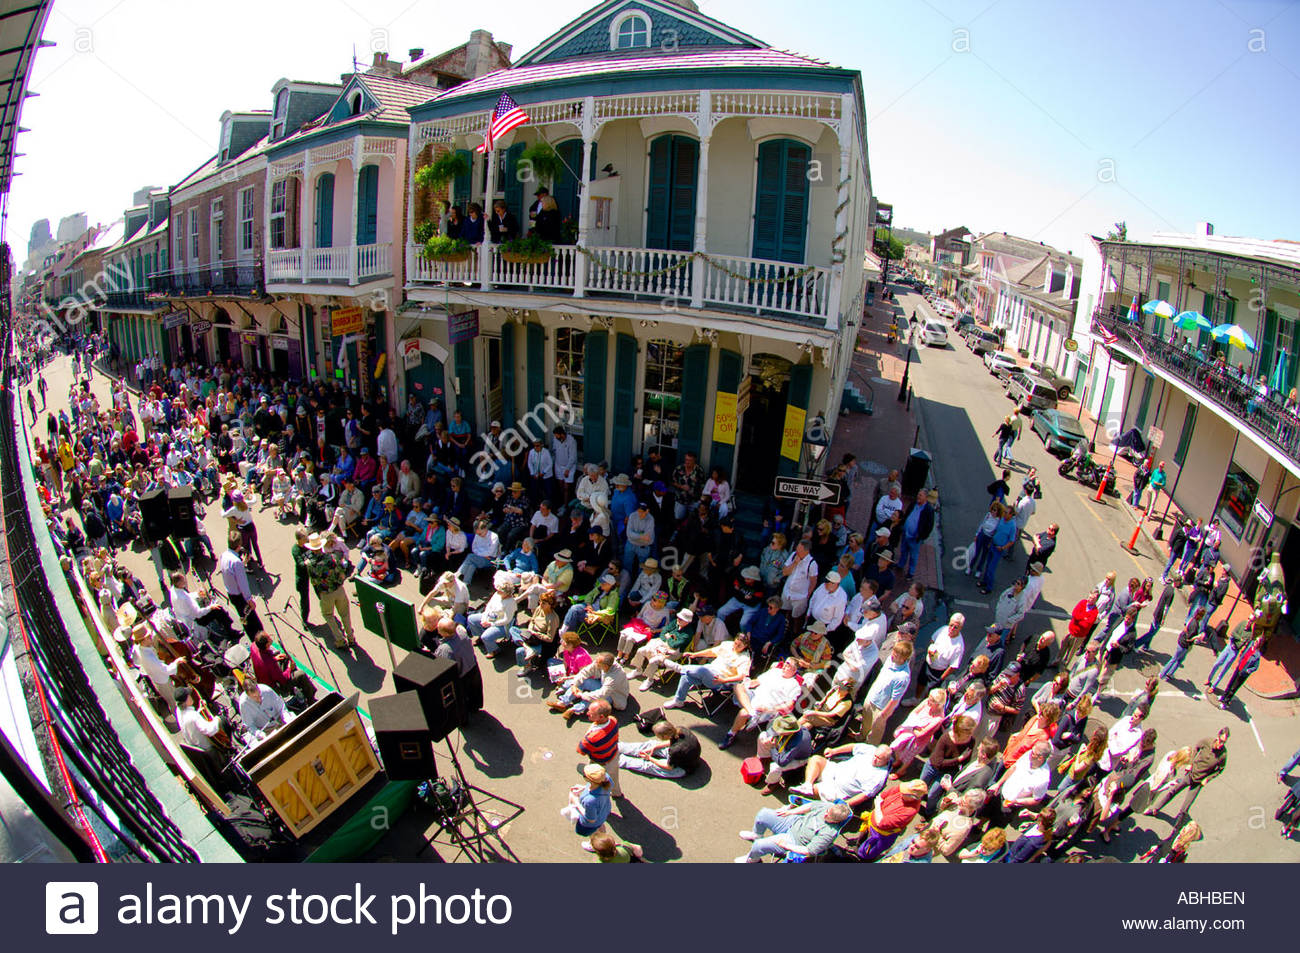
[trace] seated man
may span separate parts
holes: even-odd
[[[683,777],[693,772],[700,763],[700,744],[694,733],[689,730],[662,720],[653,725],[654,740],[642,742],[619,742],[619,768],[655,777],[674,779]]]
[[[292,719],[281,697],[267,686],[260,685],[255,679],[246,679],[245,689],[238,699],[238,708],[240,717],[255,742],[259,742]]]
[[[474,577],[479,569],[492,568],[501,555],[501,545],[498,536],[492,532],[487,520],[481,519],[475,523],[474,535],[470,541],[470,551],[456,573],[467,586],[471,585]]]
[[[674,696],[661,706],[666,709],[682,707],[691,688],[699,686],[716,691],[723,690],[730,691],[733,686],[748,677],[751,667],[751,657],[749,652],[748,637],[741,633],[732,640],[702,651],[687,653],[682,656],[683,660],[694,659],[710,659],[707,664],[684,665],[677,661],[665,660],[663,666],[682,675]]]
[[[600,577],[595,587],[584,596],[573,597],[571,605],[564,617],[560,634],[576,629],[584,623],[612,625],[617,615],[618,607],[618,596],[615,576],[606,574]]]
[[[757,813],[752,830],[740,831],[741,838],[752,843],[749,853],[736,858],[736,863],[761,863],[764,856],[790,854],[806,857],[818,856],[828,849],[852,814],[852,810],[847,804],[810,801],[803,804],[779,809],[764,808]]]
[[[784,775],[803,767],[811,756],[813,750],[811,732],[806,728],[792,714],[777,717],[758,737],[757,757],[769,765],[762,794],[769,794],[784,785]]]
[[[887,783],[892,762],[892,750],[888,744],[874,745],[856,742],[827,750],[824,755],[813,755],[808,762],[805,781],[800,785],[791,789],[793,795],[827,801],[844,801],[855,809],[876,796]]]
[[[316,687],[309,674],[298,669],[295,662],[289,656],[275,653],[270,634],[261,631],[254,639],[250,654],[255,681],[270,687],[282,694],[290,694],[296,689],[302,692],[308,705],[316,698]]]
[[[615,710],[622,710],[626,707],[629,691],[628,675],[611,652],[603,652],[595,656],[594,660],[576,674],[565,681],[565,686],[556,699],[547,700],[548,707],[569,719],[585,714],[591,703],[600,699],[607,701]]]
[[[365,505],[365,497],[363,493],[351,479],[345,479],[343,492],[339,494],[338,503],[331,522],[327,529],[336,532],[342,537],[356,529]]]
[[[780,715],[787,714],[792,710],[802,691],[802,685],[798,677],[798,668],[792,659],[787,658],[778,666],[769,669],[757,678],[742,681],[736,684],[734,691],[736,701],[741,709],[719,747],[723,751],[734,743],[739,732],[751,727],[764,725]]]
[[[952,798],[956,803],[948,806],[945,798],[945,808],[927,825],[928,829],[937,832],[939,840],[935,848],[936,852],[945,857],[952,857],[960,849],[979,822],[979,814],[987,799],[986,793],[981,788],[971,788]]]

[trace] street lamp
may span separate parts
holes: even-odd
[[[801,455],[806,464],[802,466],[803,475],[808,477],[815,476],[829,447],[829,436],[827,432],[823,414],[820,411],[809,420],[804,434]],[[807,515],[809,505],[807,501],[800,501],[796,508],[794,523],[802,525]]]

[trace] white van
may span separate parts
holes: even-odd
[[[947,327],[941,321],[934,319],[928,319],[922,324],[921,335],[921,342],[926,345],[938,347],[947,347],[948,341],[948,334]]]

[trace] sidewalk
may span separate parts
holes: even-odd
[[[1260,667],[1246,683],[1246,688],[1259,697],[1272,699],[1293,697],[1300,691],[1300,642],[1285,621],[1270,642]],[[1197,514],[1185,514],[1175,501],[1169,508],[1166,520],[1165,509],[1170,497],[1162,493],[1162,503],[1141,528],[1141,544],[1164,559],[1168,557],[1168,541],[1177,521],[1188,517],[1197,518]],[[1121,493],[1119,508],[1136,523],[1141,514],[1126,502],[1137,466],[1122,456],[1116,456],[1114,464]],[[1251,617],[1252,606],[1243,596],[1235,578],[1231,578],[1225,602],[1229,630],[1239,622]],[[1108,462],[1115,451],[1108,444],[1099,444],[1096,456],[1101,463]],[[1080,421],[1086,432],[1090,432],[1097,420],[1084,410]],[[1225,617],[1221,610],[1212,621],[1216,624],[1222,623]],[[1163,540],[1156,540],[1153,533],[1163,528]],[[1062,406],[1063,413],[1074,410],[1074,405]],[[1099,434],[1099,440],[1105,440],[1104,426]]]
[[[915,410],[896,400],[905,362],[898,354],[897,345],[887,342],[891,317],[899,315],[901,328],[906,326],[902,310],[895,302],[883,302],[877,297],[859,329],[849,380],[871,400],[868,384],[874,393],[873,415],[869,416],[855,412],[839,417],[827,459],[832,466],[847,452],[858,456],[859,467],[845,521],[854,530],[865,533],[871,522],[871,508],[877,487],[892,469],[902,470],[916,439],[918,424]],[[925,585],[929,593],[943,590],[942,570],[936,547],[940,538],[940,516],[931,539],[922,545],[914,580]],[[901,585],[894,588],[895,596],[902,591]]]

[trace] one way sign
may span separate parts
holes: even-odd
[[[778,498],[836,505],[840,502],[840,488],[839,484],[816,480],[777,477],[775,483],[774,495]]]

